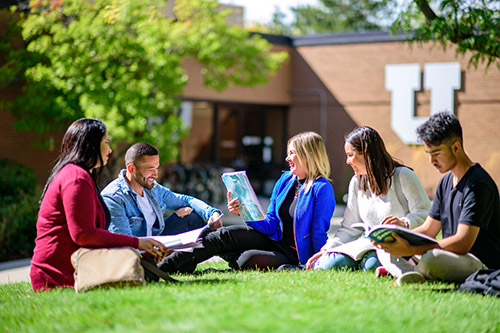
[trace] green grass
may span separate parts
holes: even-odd
[[[443,293],[435,290],[454,286],[440,283],[394,287],[390,278],[375,278],[373,273],[341,271],[258,272],[252,271],[175,276],[183,282],[177,285],[155,284],[144,287],[115,289],[103,289],[77,294],[72,289],[58,290],[34,294],[29,283],[20,283],[0,286],[0,332],[51,332],[58,331],[77,332],[81,331],[96,332],[108,331],[129,332],[137,331],[158,332],[350,332],[489,332],[500,331],[500,299],[453,292]],[[225,268],[224,263],[210,263],[212,267]]]

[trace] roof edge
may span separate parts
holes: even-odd
[[[326,34],[319,34],[298,36],[292,37],[292,45],[295,47],[306,46],[329,45],[354,44],[367,43],[395,42],[407,40],[407,36],[403,33],[392,34],[388,31],[367,31],[363,32],[336,33]]]
[[[284,45],[296,47],[307,46],[332,45],[353,44],[379,43],[386,42],[398,42],[408,40],[408,36],[401,32],[393,34],[388,31],[380,30],[375,31],[352,32],[319,34],[314,34],[298,36],[291,36],[279,35],[256,32],[250,32],[251,36],[255,34],[260,36],[273,44]]]
[[[293,37],[291,37],[284,35],[269,34],[265,33],[257,32],[250,32],[250,36],[254,35],[258,35],[269,42],[276,45],[281,45],[292,46],[293,44]]]

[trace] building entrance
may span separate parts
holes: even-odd
[[[258,195],[271,195],[272,187],[286,166],[284,159],[286,154],[286,107],[222,103],[193,102],[190,133],[182,142],[180,162],[184,165],[193,164],[220,168],[220,172],[230,170],[245,170]]]

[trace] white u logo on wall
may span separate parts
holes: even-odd
[[[417,144],[416,128],[421,124],[426,121],[427,117],[415,117],[415,92],[421,90],[421,77],[420,66],[417,64],[393,64],[385,66],[385,86],[386,90],[391,91],[391,127],[404,143],[409,144]],[[460,64],[456,62],[449,63],[429,63],[424,65],[424,89],[431,91],[430,100],[430,113],[433,114],[444,110],[454,112],[454,90],[460,89],[461,85],[461,79]]]

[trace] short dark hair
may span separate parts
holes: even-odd
[[[154,156],[159,155],[159,153],[157,149],[148,143],[140,142],[131,146],[127,151],[125,157],[125,162],[127,166],[131,163],[135,164],[136,161],[143,156]]]
[[[345,136],[345,141],[352,145],[353,149],[364,156],[367,175],[358,176],[358,185],[361,190],[366,191],[371,190],[377,195],[382,195],[386,194],[391,185],[393,175],[396,167],[403,165],[394,159],[387,151],[383,140],[378,132],[374,129],[367,126],[356,128]]]
[[[418,140],[428,145],[433,146],[437,146],[449,140],[457,140],[461,142],[463,141],[462,128],[458,119],[454,114],[448,111],[447,111],[434,114],[429,117],[430,118],[417,128]]]

